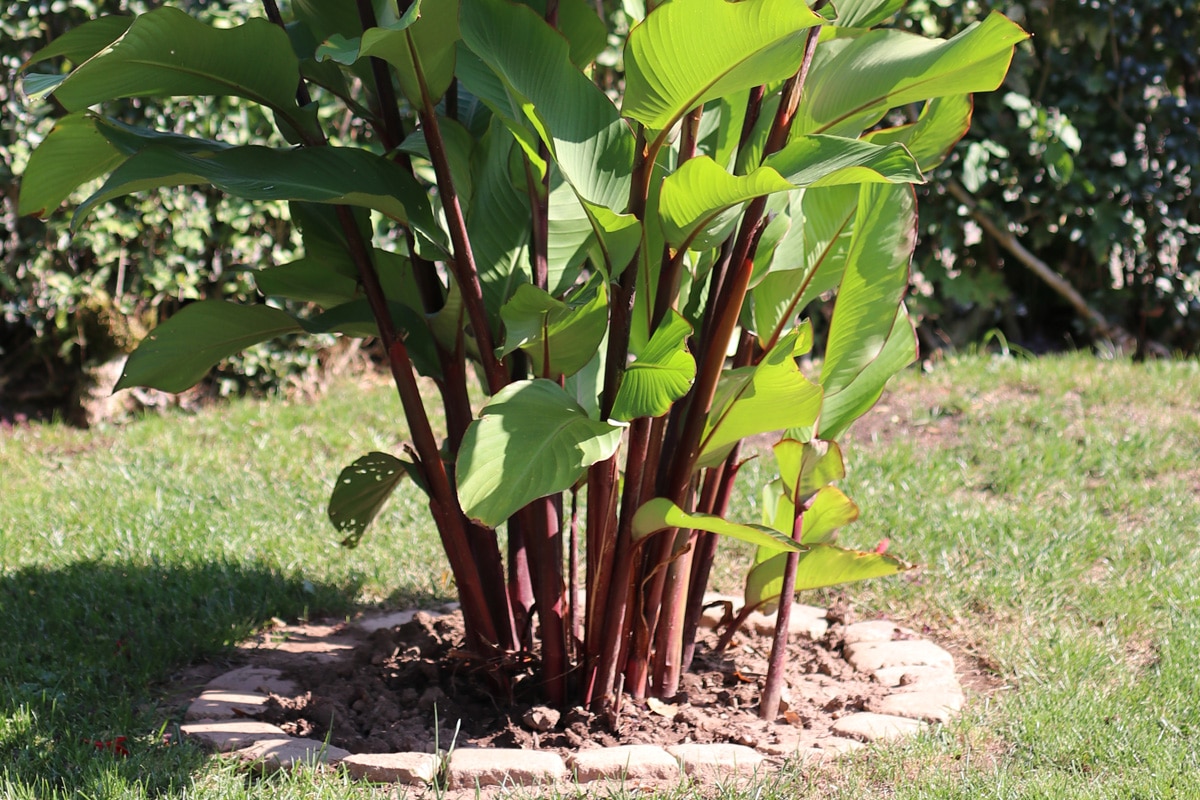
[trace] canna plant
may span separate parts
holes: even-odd
[[[85,185],[74,226],[99,204],[132,193],[199,183],[251,201],[286,201],[305,256],[289,263],[252,265],[263,304],[198,301],[160,325],[130,356],[119,385],[183,391],[223,358],[257,341],[301,331],[377,337],[383,344],[412,438],[400,453],[367,453],[340,473],[328,513],[347,546],[356,545],[393,490],[407,476],[425,493],[461,599],[468,648],[503,686],[505,654],[537,652],[545,700],[613,711],[620,695],[673,696],[692,655],[705,587],[723,537],[755,545],[743,612],[778,606],[778,625],[761,713],[775,715],[789,611],[794,592],[896,573],[909,565],[885,553],[840,547],[834,537],[859,511],[834,484],[845,473],[838,437],[877,400],[887,380],[916,357],[915,334],[903,303],[917,224],[913,185],[944,158],[969,125],[972,92],[996,89],[1024,32],[997,13],[948,41],[877,28],[901,7],[901,1],[683,0],[593,6],[581,0],[356,0],[292,0],[285,18],[273,0],[264,0],[263,17],[232,28],[213,28],[174,8],[92,20],[33,56],[23,80],[28,97],[55,101],[64,112],[29,160],[19,197],[22,213],[49,214]],[[183,119],[173,131],[134,127],[105,112],[125,97],[236,95],[268,108],[278,127],[255,144],[238,145],[191,136]],[[732,487],[743,460],[743,439],[771,434],[779,477],[764,487],[764,517],[756,523],[726,519]],[[814,348],[813,326],[800,315],[826,304],[823,353],[806,375],[799,360]],[[310,303],[307,315],[286,314],[272,298]],[[895,123],[897,110],[920,111],[913,122]]]

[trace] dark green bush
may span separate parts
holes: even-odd
[[[35,143],[53,127],[53,107],[26,103],[17,88],[16,72],[28,56],[64,32],[97,15],[140,11],[157,4],[104,0],[74,0],[70,3],[35,0],[0,4],[0,61],[3,67],[0,98],[5,124],[0,129],[0,178],[4,235],[0,245],[0,411],[68,409],[86,368],[126,353],[146,332],[185,303],[204,297],[254,298],[255,292],[246,270],[290,259],[295,246],[285,204],[253,204],[224,196],[208,188],[127,198],[98,210],[76,236],[69,235],[70,213],[58,214],[45,221],[17,217],[17,179]],[[184,120],[192,128],[208,128],[206,135],[236,143],[267,137],[274,128],[257,105],[229,98],[180,98],[157,101],[129,100],[121,110],[126,121],[160,127],[167,120]],[[255,347],[219,369],[208,390],[220,393],[277,389],[313,365],[318,338]],[[200,18],[229,17],[232,21],[260,13],[258,3],[235,0],[217,4],[195,2],[181,5]]]
[[[1034,347],[1086,342],[1087,332],[1063,302],[970,220],[959,202],[945,193],[944,180],[957,179],[978,198],[991,218],[1011,224],[1025,246],[1072,283],[1094,308],[1141,339],[1190,352],[1200,351],[1200,201],[1192,192],[1193,172],[1200,160],[1200,3],[1193,0],[1035,0],[997,3],[914,0],[905,11],[904,23],[925,33],[953,33],[993,9],[1004,12],[1035,35],[1019,49],[1004,90],[977,98],[972,132],[926,188],[920,204],[923,241],[917,255],[915,303],[931,331],[939,328],[957,345],[995,326]]]

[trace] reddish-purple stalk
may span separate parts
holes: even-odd
[[[773,720],[777,716],[782,695],[783,679],[791,611],[795,595],[795,583],[800,555],[798,552],[789,552],[786,556],[772,645],[768,661],[768,671],[759,708],[759,717],[764,720]],[[798,504],[793,523],[792,539],[799,543],[802,535],[803,512]]]

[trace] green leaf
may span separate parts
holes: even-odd
[[[887,381],[898,372],[917,359],[917,342],[916,335],[905,308],[901,305],[893,326],[883,347],[846,386],[825,395],[822,407],[819,433],[822,437],[832,439],[840,437],[850,424],[869,410],[878,400]]]
[[[795,587],[795,592],[841,585],[871,578],[888,576],[911,569],[910,565],[890,555],[846,549],[828,544],[811,544],[806,551],[799,554]],[[782,553],[756,564],[750,571],[746,580],[745,600],[748,606],[762,607],[779,601],[783,588],[783,573],[788,554]]]
[[[606,283],[597,276],[565,302],[558,300],[544,291],[529,284],[521,285],[500,311],[506,330],[505,344],[500,354],[501,358],[519,348],[526,352],[532,362],[534,374],[547,378],[565,377],[578,372],[594,357],[607,331],[608,315]]]
[[[1029,37],[1022,29],[995,11],[986,18],[948,40],[930,39],[896,30],[875,30],[859,36],[829,40],[818,47],[805,86],[805,95],[793,124],[793,134],[828,133],[855,137],[881,120],[889,109],[937,97],[995,90],[1005,78],[1015,45]]]
[[[22,176],[18,204],[18,213],[22,215],[31,214],[44,217],[54,212],[70,194],[83,184],[107,174],[124,160],[125,156],[112,145],[96,127],[94,117],[88,111],[61,117],[47,136],[32,154]]]
[[[356,548],[366,530],[406,474],[415,474],[416,464],[378,451],[363,456],[341,471],[331,495],[328,507],[328,515],[336,530],[347,535],[341,542],[342,547]]]
[[[526,6],[514,5],[503,0],[463,0],[461,22],[463,41],[499,77],[508,94],[509,110],[505,119],[525,117],[554,156],[560,170],[581,199],[617,211],[624,210],[628,202],[634,143],[632,134],[607,96],[570,61],[568,42]],[[523,135],[518,124],[513,131],[519,138]]]
[[[818,490],[802,519],[802,535],[801,542],[805,544],[815,544],[828,543],[839,528],[858,520],[859,510],[856,504],[839,489],[833,486],[825,486]]]
[[[666,132],[684,113],[710,100],[762,84],[770,84],[795,74],[803,56],[806,30],[824,21],[803,3],[790,0],[750,0],[735,3],[724,0],[669,0],[657,6],[630,34],[625,47],[626,89],[622,113],[656,132]]]
[[[595,241],[599,254],[595,260],[602,265],[609,276],[618,276],[629,264],[637,252],[642,240],[642,224],[634,214],[619,214],[605,207],[582,201],[581,204],[587,214],[595,235]]]
[[[122,37],[74,70],[53,92],[67,110],[79,110],[101,102],[129,97],[150,96],[230,95],[243,97],[293,117],[297,108],[295,95],[299,80],[299,65],[285,31],[264,19],[251,19],[241,26],[225,29],[213,28],[172,7],[163,7],[137,17]]]
[[[449,163],[454,187],[463,208],[469,208],[473,202],[474,190],[474,182],[471,168],[472,154],[475,144],[474,138],[466,128],[455,120],[439,116],[438,123],[446,156]],[[431,160],[428,146],[422,131],[416,129],[400,145],[401,151],[420,156],[427,161]]]
[[[834,9],[836,13],[834,21],[838,27],[851,28],[870,28],[887,20],[904,7],[906,0],[839,0]]]
[[[696,364],[687,347],[687,340],[692,332],[692,326],[677,312],[671,311],[625,371],[612,409],[612,418],[625,421],[640,417],[656,417],[665,414],[674,402],[684,396],[690,389],[695,378]]]
[[[809,135],[794,138],[780,151],[767,158],[763,168],[770,167],[796,186],[815,187],[876,182],[909,183],[924,183],[924,178],[912,155],[900,144],[883,145],[843,137],[823,135]]]
[[[144,149],[116,169],[101,188],[80,205],[71,224],[76,228],[95,206],[119,196],[168,186],[189,185],[212,185],[232,195],[251,200],[281,200],[344,204],[373,209],[399,220],[406,221],[436,243],[444,243],[444,235],[434,220],[427,195],[411,174],[393,162],[364,150],[345,148],[305,148],[285,150],[254,146],[236,147],[216,152],[190,153],[174,146],[156,145]]]
[[[776,192],[789,191],[795,187],[774,169],[762,167],[745,176],[733,176],[707,156],[697,156],[687,161],[663,181],[660,200],[659,216],[666,240],[673,248],[708,249],[719,243],[701,235],[705,228],[723,212],[755,197]]]
[[[111,44],[123,35],[134,21],[134,17],[125,15],[110,15],[91,20],[71,29],[31,55],[19,69],[23,71],[32,65],[57,57],[63,57],[74,64],[80,64]]]
[[[436,103],[445,93],[454,78],[455,56],[455,42],[459,39],[458,25],[459,3],[445,0],[434,0],[434,2],[415,2],[400,19],[393,23],[368,29],[358,38],[349,39],[339,34],[334,35],[316,50],[316,60],[332,59],[347,66],[367,57],[379,58],[394,66],[403,94],[415,106],[420,107],[423,101],[419,77],[423,77],[432,101]]]
[[[284,311],[264,305],[249,306],[217,300],[202,300],[186,306],[157,327],[141,342],[128,359],[114,391],[135,386],[145,386],[168,392],[181,392],[199,382],[209,370],[223,359],[253,345],[283,334],[302,331],[300,324]]]
[[[827,396],[839,392],[879,356],[892,333],[908,282],[908,267],[916,237],[916,217],[915,200],[911,187],[889,184],[865,184],[860,187],[860,196],[854,229],[832,317],[820,382]]]
[[[821,404],[821,388],[811,383],[801,374],[793,356],[799,333],[793,332],[781,340],[756,366],[730,370],[721,378],[701,443],[698,467],[711,466],[722,461],[735,443],[745,437],[792,428],[804,428],[814,426]]]
[[[570,46],[570,60],[583,70],[608,46],[608,32],[604,22],[594,6],[586,0],[558,0],[557,5],[558,24],[557,29],[567,40]],[[545,0],[521,0],[544,19],[547,4]]]
[[[620,443],[622,428],[592,419],[556,382],[540,380],[514,382],[497,393],[480,412],[480,417],[467,428],[457,457],[458,496],[465,512],[472,519],[494,528],[532,500],[571,488],[589,466],[612,456]]]
[[[775,547],[787,551],[802,551],[802,547],[787,536],[764,526],[731,522],[715,515],[685,512],[668,499],[659,497],[649,500],[641,506],[635,514],[632,524],[633,540],[638,541],[653,533],[671,528],[698,530],[714,533],[747,542],[755,545]]]
[[[844,463],[840,448],[836,442],[816,441],[803,442],[785,437],[773,447],[785,495],[795,508],[807,502],[820,489],[845,476]],[[786,529],[792,529],[790,523]]]
[[[509,176],[509,160],[515,139],[499,120],[493,118],[487,133],[476,145],[474,159],[477,170],[475,200],[467,210],[467,225],[486,306],[493,322],[499,319],[499,310],[518,285],[529,280],[522,268],[524,254],[530,231],[530,211],[528,194],[515,190]]]
[[[322,260],[306,257],[288,263],[272,266],[253,273],[256,286],[264,295],[282,297],[302,302],[309,302],[328,308],[354,299],[359,293],[357,280],[346,276],[331,268]]]
[[[865,135],[862,139],[877,144],[903,143],[923,172],[928,172],[943,162],[955,145],[969,131],[973,107],[971,95],[951,95],[937,98],[926,103],[916,123],[875,131]]]

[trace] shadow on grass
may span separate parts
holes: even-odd
[[[198,659],[216,657],[273,617],[294,618],[349,610],[357,586],[317,584],[264,565],[221,562],[182,564],[84,562],[57,568],[28,568],[0,575],[0,794],[18,793],[40,798],[52,794],[97,796],[125,793],[158,795],[184,791],[205,757],[193,747],[168,745],[160,734],[166,720],[155,704],[172,672]]]

